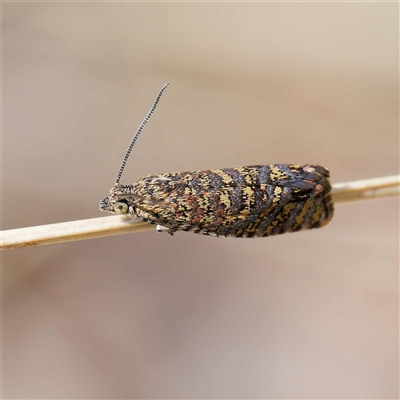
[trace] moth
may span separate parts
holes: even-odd
[[[128,148],[117,176],[116,182],[106,198],[100,201],[100,210],[114,214],[121,214],[157,225],[157,232],[167,232],[172,235],[178,231],[187,231],[205,235],[229,237],[262,237],[322,227],[331,221],[334,211],[328,170],[322,166],[311,164],[281,164],[257,165],[244,167],[147,175],[133,184],[124,185],[119,182],[131,151],[143,128],[149,120],[169,82],[160,91],[152,107],[135,134]]]

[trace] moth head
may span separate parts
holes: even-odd
[[[132,185],[122,185],[119,183],[123,171],[132,149],[136,141],[144,127],[150,119],[155,110],[160,99],[163,93],[170,83],[167,83],[161,88],[150,110],[136,132],[131,141],[118,172],[115,185],[110,191],[109,196],[100,201],[99,208],[102,211],[114,214],[126,215],[132,217],[136,217],[134,200],[133,187]]]
[[[120,215],[126,215],[130,217],[136,217],[134,200],[134,196],[132,192],[133,186],[131,185],[124,185],[118,184],[111,189],[109,195],[107,197],[100,201],[99,208],[102,211]]]

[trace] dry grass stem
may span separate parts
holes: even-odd
[[[123,216],[109,216],[104,217],[39,226],[22,228],[3,231],[0,232],[0,249],[3,250],[34,246],[67,242],[100,237],[117,235],[150,230],[154,230],[156,226],[137,220],[129,220]],[[333,184],[332,193],[334,204],[371,199],[395,196],[400,196],[400,175]]]

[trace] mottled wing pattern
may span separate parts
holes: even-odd
[[[170,228],[172,232],[180,230],[215,236],[246,237],[260,237],[307,229],[321,227],[327,224],[333,216],[333,205],[330,193],[329,173],[325,168],[315,165],[296,165],[275,164],[269,165],[174,173],[146,176],[134,184],[132,192],[135,197],[136,214],[141,219]]]

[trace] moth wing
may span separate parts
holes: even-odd
[[[316,208],[312,197],[316,184],[312,179],[271,180],[267,185],[256,179],[251,179],[252,174],[256,176],[260,167],[255,166],[235,169],[189,172],[170,174],[152,175],[139,180],[135,186],[135,192],[138,216],[147,221],[165,226],[173,230],[182,230],[217,236],[264,236],[267,230],[275,220],[276,226],[280,224],[285,231],[290,227],[284,222],[288,219],[292,227],[294,226],[294,217],[307,209],[306,218]]]

